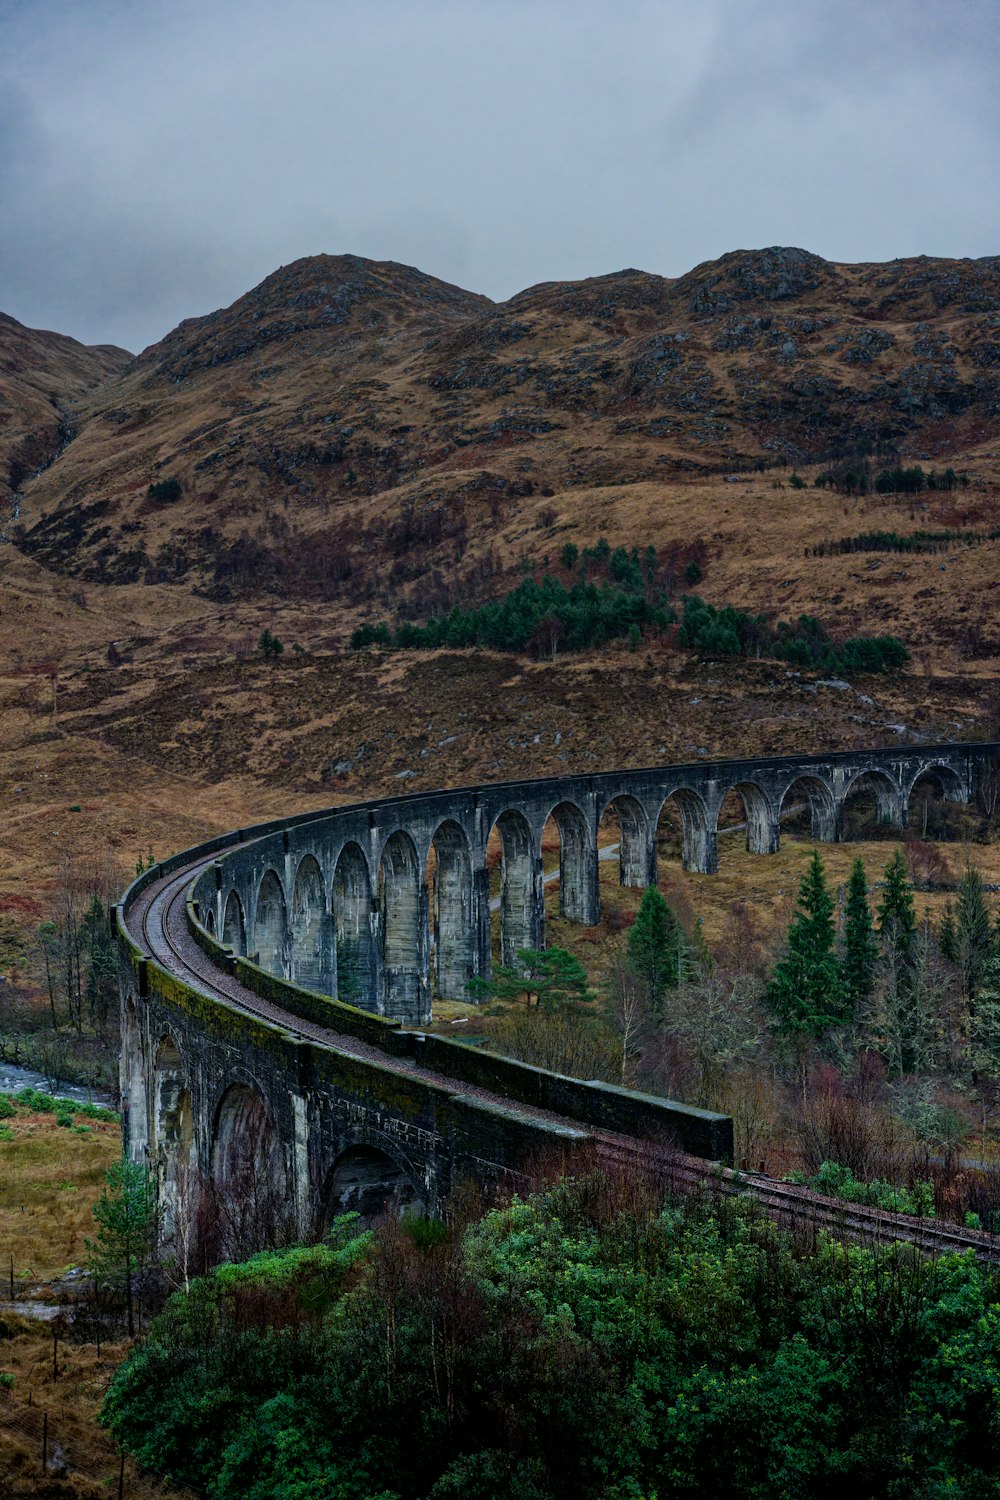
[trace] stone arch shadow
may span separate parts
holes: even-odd
[[[341,1143],[338,1153],[326,1175],[321,1196],[324,1226],[328,1226],[337,1215],[356,1212],[365,1226],[387,1215],[408,1211],[419,1214],[427,1213],[426,1193],[412,1165],[395,1145],[366,1132],[353,1134]]]

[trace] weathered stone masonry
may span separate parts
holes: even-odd
[[[282,1186],[304,1233],[347,1205],[370,1211],[390,1198],[435,1207],[459,1177],[495,1178],[554,1148],[570,1162],[585,1158],[596,1129],[639,1138],[675,1136],[688,1151],[719,1158],[731,1152],[731,1128],[724,1118],[594,1084],[562,1079],[401,1027],[427,1023],[433,994],[464,999],[468,978],[491,970],[491,933],[487,844],[494,829],[501,839],[500,952],[509,964],[521,948],[545,945],[541,833],[551,815],[560,833],[560,904],[566,918],[589,925],[599,920],[598,829],[610,810],[618,820],[620,881],[638,888],[656,880],[656,825],[667,801],[679,811],[684,867],[709,874],[716,870],[718,818],[728,792],[743,801],[748,849],[764,855],[778,850],[782,806],[807,804],[816,840],[838,838],[846,800],[864,780],[874,787],[882,819],[902,830],[914,785],[930,777],[950,801],[967,802],[997,746],[954,745],[709,763],[476,787],[386,799],[241,831],[147,872],[126,894],[117,916],[123,957],[123,1092],[128,1150],[159,1164],[168,1228],[189,1172],[222,1176],[235,1152],[251,1143],[257,1171]],[[187,924],[205,959],[200,982],[152,958],[129,916],[143,890],[190,866]],[[304,1022],[376,1048],[380,1056],[357,1056],[297,1029]],[[247,1013],[261,998],[279,1006],[287,1024]],[[235,976],[241,988],[235,1000],[216,991],[212,973]]]

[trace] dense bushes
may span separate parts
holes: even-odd
[[[103,1418],[139,1463],[205,1489],[213,1500],[495,1500],[637,1500],[641,1496],[736,1496],[749,1500],[933,1497],[997,1495],[1000,1482],[1000,1294],[993,1276],[964,1255],[924,1261],[907,1247],[843,1245],[784,1234],[746,1203],[695,1201],[662,1210],[647,1184],[594,1177],[566,1184],[463,1225],[386,1225],[373,1237],[340,1235],[327,1247],[278,1253],[217,1271],[174,1298],[112,1382]]]
[[[801,667],[823,670],[848,675],[855,672],[892,672],[900,670],[909,661],[909,651],[894,637],[856,637],[839,644],[832,642],[821,623],[811,616],[801,615],[795,623],[780,622],[773,628],[762,615],[753,616],[729,607],[719,609],[694,594],[684,598],[679,638],[681,644],[711,656],[775,657]]]

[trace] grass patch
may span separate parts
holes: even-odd
[[[68,1264],[79,1264],[84,1256],[84,1238],[93,1234],[92,1206],[99,1196],[106,1170],[121,1154],[120,1128],[115,1120],[95,1120],[86,1127],[63,1128],[52,1111],[23,1108],[1,1128],[0,1140],[0,1265],[5,1265],[13,1253],[15,1277],[30,1281],[58,1275]]]

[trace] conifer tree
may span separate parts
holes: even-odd
[[[834,936],[833,903],[826,884],[824,868],[818,851],[814,850],[808,869],[801,881],[797,909],[788,930],[786,955],[777,965],[767,990],[767,999],[779,1030],[790,1038],[817,1037],[845,1017],[845,991],[840,966],[833,952]]]
[[[88,1262],[96,1281],[122,1291],[125,1297],[129,1337],[135,1336],[134,1289],[135,1279],[146,1266],[154,1248],[159,1217],[155,1177],[145,1165],[124,1159],[107,1169],[105,1186],[92,1211],[99,1228],[94,1240],[85,1240]]]
[[[846,1000],[851,1010],[856,1011],[871,999],[874,988],[878,949],[868,897],[868,884],[863,863],[860,857],[855,860],[848,883],[844,919],[844,947],[842,970]]]
[[[901,850],[897,848],[885,869],[883,895],[878,910],[878,930],[883,936],[890,935],[895,941],[905,960],[909,958],[916,926],[912,886],[908,878],[905,862]]]
[[[995,938],[986,904],[982,878],[978,870],[969,865],[964,872],[959,883],[956,906],[956,953],[966,999],[972,1002],[980,985],[984,969],[995,949]]]
[[[950,899],[945,906],[939,923],[937,936],[938,946],[942,957],[949,963],[957,966],[959,962],[959,955],[957,929],[954,904]]]
[[[629,932],[626,949],[628,966],[646,985],[651,1005],[657,1015],[662,1014],[663,1001],[666,991],[677,987],[684,977],[686,946],[683,932],[675,915],[657,886],[646,886],[634,923]]]

